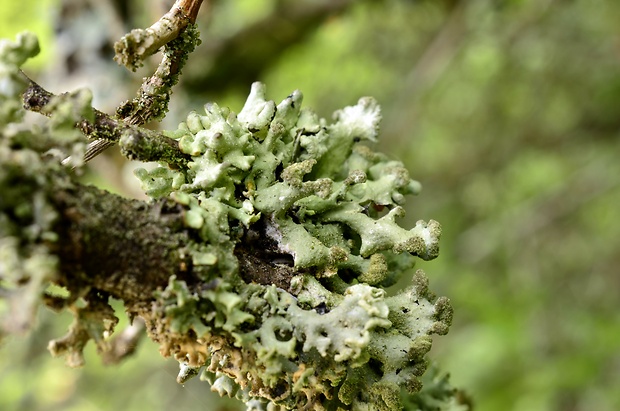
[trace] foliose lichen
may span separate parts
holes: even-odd
[[[34,127],[24,121],[24,109],[22,105],[22,94],[28,86],[28,81],[20,72],[20,65],[39,52],[38,40],[34,34],[25,32],[18,35],[16,41],[0,40],[0,341],[4,334],[22,333],[31,329],[40,305],[58,309],[69,307],[76,316],[68,335],[49,344],[53,355],[67,354],[67,363],[76,366],[83,364],[82,348],[88,340],[94,339],[99,349],[104,346],[103,331],[112,329],[117,320],[107,302],[95,297],[81,307],[78,295],[68,298],[50,293],[50,285],[58,279],[59,257],[49,250],[56,249],[59,241],[57,230],[58,211],[49,203],[50,191],[68,185],[67,176],[62,172],[60,162],[51,159],[65,157],[61,149],[74,154],[74,161],[69,165],[80,166],[85,143],[80,142],[83,138],[75,128],[75,124],[82,119],[92,118],[91,95],[86,89],[54,97],[46,108],[51,120],[43,127]]]
[[[469,411],[474,407],[471,399],[465,392],[455,389],[449,382],[449,375],[440,373],[436,366],[431,366],[421,378],[424,385],[423,390],[415,395],[403,396],[403,405],[406,410],[425,411]]]
[[[38,189],[45,177],[40,176],[40,163],[34,152],[22,151],[17,152],[10,149],[10,144],[17,140],[23,132],[18,126],[25,112],[19,103],[19,95],[27,87],[27,83],[19,75],[19,68],[27,59],[36,55],[39,50],[38,40],[33,34],[25,33],[17,36],[16,41],[0,40],[0,184],[2,190],[0,196],[0,298],[0,341],[5,332],[23,332],[29,329],[33,321],[41,296],[48,281],[54,277],[57,259],[48,253],[42,243],[55,241],[53,233],[49,230],[56,215],[45,203],[43,190]],[[23,184],[17,187],[11,182],[21,167],[25,167],[28,172]],[[24,186],[33,187],[32,203],[21,203],[21,198],[26,190]]]
[[[420,186],[400,163],[372,150],[366,143],[376,142],[381,114],[376,100],[362,97],[356,105],[337,111],[331,124],[302,106],[302,94],[296,90],[279,104],[266,99],[264,85],[255,83],[239,115],[215,104],[206,104],[204,113],[191,112],[177,130],[167,132],[192,159],[186,167],[169,168],[165,163],[149,171],[140,168],[136,173],[151,198],[169,197],[186,207],[185,225],[195,233],[195,240],[186,250],[204,277],[199,287],[172,277],[167,288],[160,292],[149,312],[151,337],[160,343],[163,355],[173,355],[182,365],[178,380],[182,382],[195,375],[210,382],[213,390],[245,401],[248,410],[304,409],[311,410],[401,410],[401,391],[419,393],[433,334],[446,334],[453,314],[448,299],[435,297],[429,290],[426,275],[418,269],[410,286],[389,297],[385,290],[414,264],[415,256],[427,260],[437,257],[440,226],[436,221],[418,221],[412,229],[400,228],[396,219],[404,215],[405,195],[419,193]],[[240,255],[257,260],[267,271],[267,280],[241,261]]]

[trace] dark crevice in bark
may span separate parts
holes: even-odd
[[[294,263],[293,257],[280,251],[276,242],[268,237],[266,233],[266,221],[263,217],[259,222],[255,223],[251,228],[246,230],[241,240],[236,246],[234,252],[238,259],[240,276],[248,283],[253,282],[264,285],[269,285],[273,284],[280,288],[291,292],[290,283],[293,276],[301,274],[300,270],[293,267]]]

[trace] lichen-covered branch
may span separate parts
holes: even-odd
[[[133,30],[115,45],[116,60],[134,70],[140,62],[163,46],[163,57],[155,73],[144,80],[134,99],[122,103],[116,110],[116,115],[129,125],[141,125],[154,120],[161,120],[167,112],[172,89],[178,82],[179,76],[188,56],[200,42],[195,22],[202,0],[177,0],[171,10],[149,29],[143,30]],[[154,161],[153,153],[161,149],[163,153],[169,153],[171,149],[177,151],[169,143],[161,140],[146,150],[137,148],[134,143],[139,136],[134,135],[124,141],[130,143],[123,148],[123,152],[133,158],[145,161]],[[114,140],[98,138],[87,146],[85,161],[90,160],[115,143]],[[180,156],[166,156],[170,161]],[[146,153],[146,157],[141,157],[141,153]],[[152,140],[142,139],[143,143]]]
[[[397,410],[414,403],[421,410],[441,409],[459,411],[469,409],[442,380],[429,380],[437,392],[424,392],[422,383],[434,334],[446,334],[453,316],[449,300],[430,293],[426,274],[417,269],[408,287],[389,296],[384,290],[412,270],[416,258],[436,258],[441,227],[433,219],[406,230],[398,224],[406,197],[421,190],[402,164],[374,151],[369,144],[377,140],[381,112],[376,100],[368,97],[337,112],[331,123],[302,106],[302,95],[298,90],[278,104],[266,98],[265,85],[254,83],[244,108],[237,114],[212,102],[202,113],[191,112],[177,130],[165,131],[165,138],[137,127],[124,128],[118,139],[126,155],[159,161],[159,167],[135,171],[151,201],[130,200],[76,182],[72,173],[39,140],[76,151],[83,146],[74,133],[81,122],[97,123],[87,92],[49,98],[41,109],[50,116],[48,128],[32,131],[21,122],[20,100],[25,90],[38,91],[43,102],[47,96],[19,74],[19,65],[36,50],[28,36],[8,48],[0,47],[0,84],[6,84],[0,95],[1,132],[0,155],[0,297],[8,301],[8,312],[1,313],[3,333],[28,329],[39,304],[72,311],[75,319],[66,335],[49,343],[51,354],[64,356],[72,367],[83,365],[82,349],[92,339],[104,357],[114,349],[109,339],[117,322],[108,297],[121,299],[131,317],[142,317],[149,337],[159,344],[161,353],[180,361],[179,383],[195,376],[210,383],[213,391],[243,400],[249,410]]]
[[[177,0],[169,12],[164,15],[155,23],[147,29],[134,29],[115,44],[115,49],[116,53],[115,60],[119,63],[134,71],[141,66],[143,60],[156,52],[162,47],[178,37],[182,31],[186,29],[188,25],[196,22],[197,15],[203,0]]]
[[[133,30],[116,44],[116,60],[135,70],[139,62],[164,46],[163,57],[155,73],[144,80],[135,98],[118,106],[115,118],[95,109],[90,109],[90,118],[80,118],[76,125],[91,141],[82,154],[83,161],[89,161],[106,149],[121,141],[123,135],[122,152],[130,158],[145,161],[152,161],[165,158],[167,162],[186,162],[187,158],[180,153],[175,143],[155,132],[134,127],[156,120],[161,120],[167,111],[172,89],[178,81],[180,72],[189,55],[200,41],[195,22],[202,0],[177,0],[171,10],[152,26],[145,30]],[[21,75],[30,83],[24,94],[24,108],[48,116],[51,111],[47,108],[50,103],[61,98],[45,90],[20,71]],[[64,162],[77,161],[69,157]],[[141,141],[140,147],[136,145],[135,141]]]
[[[162,60],[154,74],[144,80],[135,98],[120,105],[117,109],[117,115],[130,124],[141,125],[153,120],[161,120],[168,110],[168,104],[172,92],[172,88],[178,81],[180,72],[186,61],[188,56],[200,41],[198,36],[198,32],[195,25],[190,24],[173,40],[167,43],[164,49]]]
[[[113,118],[106,114],[88,106],[79,116],[75,125],[86,137],[94,141],[84,155],[84,160],[87,161],[104,149],[119,142],[124,154],[129,158],[144,161],[153,161],[163,159],[169,163],[186,162],[190,159],[180,151],[176,142],[161,133],[131,125],[124,121]],[[29,83],[22,95],[24,109],[48,116],[52,114],[59,101],[81,95],[78,93],[69,93],[58,96],[51,93],[29,78],[20,70],[20,75]],[[87,97],[86,104],[90,104],[90,98]],[[140,140],[140,144],[135,143]]]
[[[131,69],[135,70],[142,60],[163,47],[163,57],[155,73],[150,78],[145,78],[135,98],[120,105],[117,109],[117,114],[130,124],[139,125],[144,124],[152,120],[161,120],[167,111],[172,88],[178,81],[180,72],[189,55],[200,42],[199,36],[195,23],[202,0],[177,0],[169,12],[164,15],[160,20],[146,30],[134,29],[115,44],[116,55],[115,60]]]

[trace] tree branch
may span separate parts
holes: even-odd
[[[169,12],[164,15],[155,23],[146,29],[134,29],[115,44],[114,46],[116,54],[114,59],[119,63],[134,71],[141,66],[143,60],[155,53],[162,47],[178,37],[187,27],[188,25],[196,22],[197,15],[203,0],[177,0]]]
[[[199,286],[205,276],[203,267],[192,263],[189,251],[193,238],[184,221],[186,208],[168,198],[150,204],[137,200],[127,199],[91,186],[76,185],[62,189],[50,189],[49,200],[59,214],[54,230],[58,235],[57,245],[53,250],[60,260],[60,284],[73,291],[86,287],[96,289],[124,301],[129,312],[135,306],[152,300],[154,291],[166,286],[172,275],[190,285]],[[235,252],[238,259],[242,276],[247,283],[274,284],[284,289],[289,289],[291,278],[299,271],[289,266],[277,266],[270,261],[277,251],[274,245],[262,240],[258,242],[252,239],[266,237],[263,232],[252,231],[245,234],[247,238]]]
[[[117,120],[102,112],[93,108],[94,116],[93,121],[83,118],[75,125],[87,138],[95,140],[89,145],[83,160],[88,161],[108,147],[121,141],[121,150],[128,158],[143,161],[153,161],[164,160],[170,163],[178,165],[184,164],[191,158],[179,149],[176,141],[158,132],[131,125],[121,120]],[[53,100],[60,97],[46,90],[31,79],[24,73],[20,71],[20,75],[28,82],[28,86],[23,95],[23,107],[28,110],[48,116],[52,113],[46,109]],[[65,159],[62,163],[67,163],[69,159]]]
[[[93,140],[87,147],[83,161],[89,161],[109,147],[119,142],[124,135],[121,151],[129,158],[144,161],[164,160],[170,163],[179,165],[187,162],[190,157],[180,152],[175,141],[158,133],[134,127],[155,120],[161,120],[167,111],[172,88],[178,81],[180,72],[189,55],[200,41],[194,25],[203,0],[177,0],[171,10],[146,30],[134,29],[115,44],[116,55],[115,60],[134,70],[143,59],[165,46],[164,56],[155,73],[144,80],[134,99],[122,103],[117,109],[117,120],[98,110],[94,110],[94,121],[82,120],[75,125],[88,137]],[[49,116],[45,108],[55,96],[30,79],[23,72],[19,72],[30,84],[24,95],[24,108]],[[66,158],[63,163],[68,163],[71,158]]]
[[[94,187],[77,185],[69,188],[52,192],[49,199],[60,214],[55,229],[59,237],[58,246],[55,252],[60,258],[61,284],[69,289],[86,286],[103,291],[116,298],[124,300],[131,307],[132,302],[150,301],[156,288],[166,285],[170,276],[176,275],[190,281],[191,273],[183,249],[189,241],[187,232],[183,228],[183,209],[172,203],[163,200],[149,205],[140,201],[126,199]]]

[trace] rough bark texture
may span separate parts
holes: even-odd
[[[51,199],[61,213],[56,227],[59,235],[59,247],[57,251],[60,258],[62,275],[66,280],[66,287],[72,287],[77,283],[88,284],[130,304],[135,301],[145,301],[151,298],[154,290],[167,284],[168,278],[173,274],[190,280],[189,263],[181,252],[189,237],[182,227],[182,209],[164,200],[151,204],[135,200],[129,200],[93,187],[77,186],[75,188],[54,193]]]
[[[55,225],[55,231],[59,236],[58,243],[51,248],[60,260],[60,283],[71,290],[90,287],[124,301],[128,307],[153,300],[153,292],[166,286],[172,274],[191,285],[200,281],[200,267],[193,265],[187,249],[191,234],[186,229],[183,222],[184,208],[170,200],[162,200],[151,203],[124,198],[92,186],[77,185],[73,187],[51,192],[49,200],[56,208],[59,218]],[[238,247],[234,253],[239,259],[240,271],[245,281],[261,284],[274,284],[283,289],[289,289],[291,276],[300,273],[291,266],[292,261],[285,260],[286,255],[279,259],[273,244],[265,244],[263,239],[253,244],[252,240],[265,235],[253,230],[244,234],[251,245]]]

